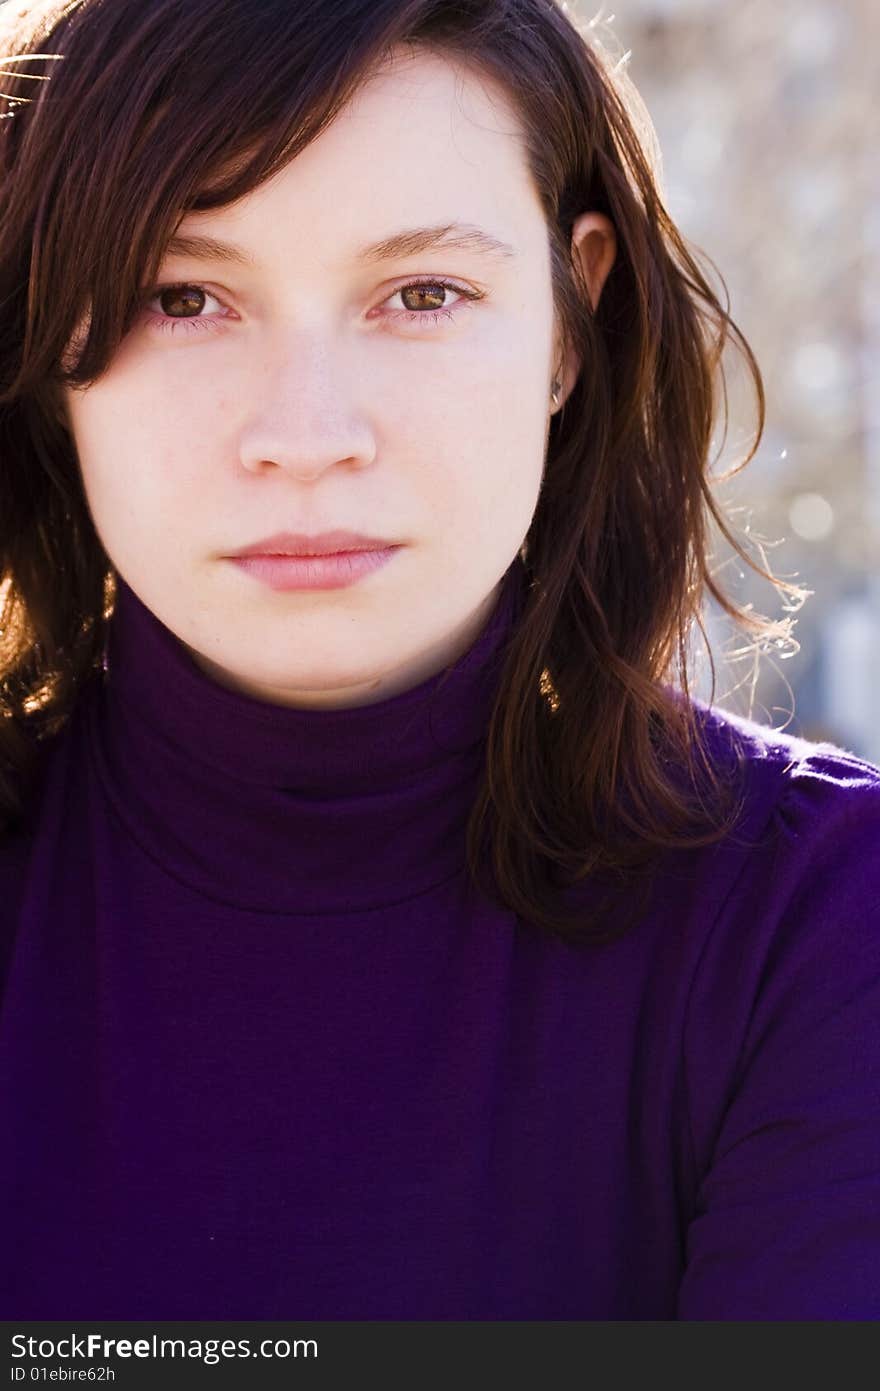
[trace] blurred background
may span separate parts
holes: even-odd
[[[747,553],[777,576],[813,591],[790,620],[794,642],[742,657],[746,636],[710,601],[704,616],[716,667],[715,704],[790,733],[831,741],[880,764],[880,171],[878,105],[879,0],[626,0],[602,6],[579,0],[566,8],[582,32],[592,34],[638,90],[657,133],[664,204],[688,242],[712,259],[728,288],[731,314],[755,352],[765,383],[767,411],[764,435],[755,459],[715,492]],[[714,571],[734,599],[773,619],[786,619],[786,597],[742,563],[716,531]],[[755,418],[735,356],[727,355],[731,423],[723,450],[718,428],[714,477],[742,458],[754,438]],[[697,644],[695,694],[708,698],[712,678],[703,644]],[[700,259],[717,294],[720,281]]]

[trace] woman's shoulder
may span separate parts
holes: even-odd
[[[79,785],[82,765],[75,755],[83,730],[75,715],[52,732],[33,740],[30,761],[26,769],[19,769],[15,789],[15,808],[11,804],[0,831],[0,992],[2,987],[23,910],[34,891],[41,897],[45,891],[58,848],[70,834],[77,834],[76,824],[71,825],[66,812],[70,790]]]
[[[792,841],[813,847],[837,845],[841,853],[855,850],[851,835],[859,827],[862,839],[880,836],[880,766],[834,742],[814,740],[760,723],[752,718],[695,700],[692,701],[711,761],[721,776],[741,777],[743,822],[756,832],[769,831],[771,842],[784,834]]]
[[[13,898],[13,888],[27,868],[33,843],[40,830],[47,789],[54,768],[67,749],[71,738],[71,727],[69,722],[56,733],[33,743],[26,768],[18,768],[11,782],[15,793],[14,804],[11,797],[0,827],[0,911],[6,917],[5,909]]]
[[[865,1158],[877,1154],[880,1074],[880,767],[834,743],[801,738],[736,715],[703,709],[707,742],[743,771],[743,821],[749,830],[713,862],[732,866],[728,875],[707,875],[700,900],[703,910],[694,969],[689,975],[682,1051],[689,1139],[700,1180],[688,1241],[688,1263],[679,1296],[678,1318],[858,1317],[878,1309],[877,1251],[880,1232],[876,1167]]]
[[[741,770],[742,815],[735,829],[723,842],[709,849],[698,876],[700,963],[696,978],[715,1000],[740,990],[754,1010],[756,997],[778,1004],[796,979],[802,1005],[811,992],[823,999],[837,992],[841,998],[880,977],[880,769],[871,761],[833,742],[812,740],[767,727],[742,716],[702,707],[708,746],[720,751],[719,762]]]
[[[761,964],[782,963],[790,950],[796,954],[811,943],[818,961],[838,953],[842,942],[873,959],[880,948],[880,766],[840,745],[776,729],[745,716],[692,700],[708,762],[720,784],[733,793],[731,823],[714,842],[669,853],[661,860],[653,905],[686,936],[703,959],[699,974],[702,980],[716,968],[720,983],[742,975],[746,960],[760,972]]]

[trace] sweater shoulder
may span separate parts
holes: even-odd
[[[59,733],[35,745],[32,764],[21,794],[21,808],[19,813],[9,819],[0,833],[0,986],[5,978],[22,903],[27,891],[33,850],[43,824],[47,788],[59,755],[69,743],[68,726]]]
[[[659,879],[658,902],[677,932],[686,933],[701,961],[694,982],[695,991],[714,977],[722,990],[729,989],[731,981],[756,986],[763,966],[811,942],[818,955],[834,953],[842,941],[855,947],[857,938],[869,956],[880,938],[880,767],[838,744],[808,739],[693,701],[707,758],[717,778],[737,791],[734,822],[715,843],[668,855]]]
[[[746,787],[744,821],[749,827],[729,856],[730,871],[717,893],[714,873],[702,886],[698,960],[689,980],[682,1049],[688,1140],[699,1182],[688,1235],[687,1267],[679,1295],[678,1318],[802,1318],[875,1317],[880,1304],[875,1262],[880,1230],[876,1165],[865,1164],[865,1156],[877,1152],[880,1105],[880,1036],[876,1024],[880,1002],[880,768],[834,743],[811,741],[716,712],[707,731],[728,756],[742,758]]]
[[[743,813],[737,830],[709,853],[699,879],[694,918],[698,956],[690,982],[688,1011],[691,1058],[728,1060],[719,1070],[732,1088],[765,1037],[777,1029],[809,1028],[810,1010],[829,1015],[880,982],[880,767],[834,743],[813,741],[761,726],[742,717],[714,711],[706,715],[708,742],[743,769]],[[705,1078],[704,1100],[712,1092]]]
[[[868,836],[880,834],[880,766],[834,742],[811,740],[695,700],[693,705],[712,763],[721,775],[741,774],[743,817],[762,840],[779,841],[784,835],[793,843],[818,847],[836,845],[845,858],[850,843],[848,833],[858,824]]]

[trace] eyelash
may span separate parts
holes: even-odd
[[[389,299],[407,289],[441,287],[452,290],[463,296],[463,302],[451,308],[431,311],[393,311],[390,316],[395,322],[402,318],[409,322],[430,320],[439,327],[442,320],[454,321],[459,311],[467,307],[469,301],[477,301],[484,298],[484,292],[477,291],[441,276],[435,276],[405,283],[392,292]],[[179,327],[186,333],[192,329],[217,331],[222,328],[224,320],[215,319],[190,319],[176,318],[148,312],[148,323],[159,331],[176,333]],[[209,297],[221,301],[198,282],[175,282],[155,287],[142,303],[146,305],[168,290],[197,290]]]

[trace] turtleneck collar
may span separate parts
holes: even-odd
[[[528,580],[519,555],[504,575],[497,604],[473,645],[449,667],[408,690],[369,705],[333,710],[286,708],[222,686],[196,665],[186,648],[119,577],[104,677],[88,716],[90,745],[98,775],[115,811],[142,849],[172,876],[205,897],[242,909],[270,913],[330,914],[378,907],[411,897],[457,874],[465,865],[465,829],[483,766],[486,732],[498,685],[501,658],[525,603]]]

